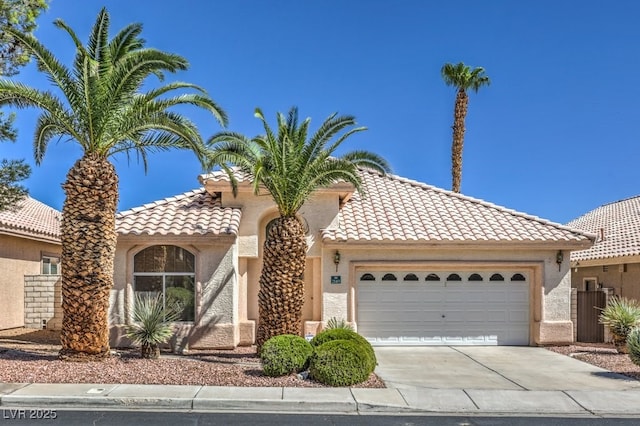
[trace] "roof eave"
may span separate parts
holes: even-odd
[[[130,242],[140,243],[142,240],[147,241],[162,241],[163,243],[180,242],[194,242],[215,244],[218,243],[233,243],[237,238],[237,234],[233,233],[229,234],[216,234],[212,233],[200,234],[165,234],[155,233],[151,234],[147,233],[125,233],[127,234],[118,233],[117,243]]]
[[[40,234],[36,234],[25,231],[6,229],[0,229],[0,235],[7,235],[19,238],[29,239],[30,240],[49,243],[54,244],[61,245],[61,242],[59,238],[52,236]]]
[[[600,266],[613,265],[633,263],[640,263],[640,253],[635,255],[615,256],[604,256],[596,258],[583,259],[573,260],[571,262],[571,267],[581,267]]]
[[[349,246],[352,247],[360,247],[386,249],[390,247],[397,248],[410,248],[414,249],[418,246],[426,248],[453,249],[463,249],[465,248],[494,250],[504,248],[511,250],[516,249],[529,249],[542,250],[546,249],[559,250],[581,250],[591,247],[591,243],[589,240],[585,241],[443,241],[421,240],[403,241],[395,240],[339,240],[331,238],[323,238],[323,245],[328,248]]]

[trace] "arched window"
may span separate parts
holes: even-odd
[[[179,303],[183,306],[181,321],[194,321],[195,315],[195,256],[183,248],[171,245],[156,245],[145,249],[134,256],[134,292],[138,295],[144,295],[153,296],[162,295],[165,304],[174,302]]]
[[[440,281],[440,277],[436,274],[434,273],[429,273],[425,279],[425,281]]]
[[[490,277],[490,281],[504,281],[504,277],[500,274],[499,273],[495,273]]]
[[[366,273],[362,275],[360,279],[362,281],[374,281],[376,280],[374,276],[373,275],[369,273]]]
[[[454,272],[447,277],[447,281],[460,281],[462,280],[460,276]]]
[[[405,276],[403,280],[406,281],[418,281],[419,279],[416,274],[410,273],[406,275]]]
[[[526,281],[526,278],[521,274],[520,273],[516,273],[511,277],[511,281]]]
[[[483,281],[483,277],[480,275],[476,273],[474,273],[470,275],[468,279],[470,281]]]
[[[397,281],[397,277],[394,274],[388,273],[382,277],[382,281]]]

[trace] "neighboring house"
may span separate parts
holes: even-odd
[[[317,192],[299,212],[308,229],[308,258],[305,273],[304,335],[315,335],[329,318],[346,319],[375,345],[529,345],[574,341],[571,314],[569,251],[591,248],[594,237],[590,234],[465,196],[392,175],[383,177],[376,173],[361,171],[366,196],[360,194],[344,183]],[[237,197],[233,197],[227,175],[217,172],[198,177],[203,188],[117,214],[118,242],[115,263],[115,283],[111,304],[112,346],[127,344],[124,332],[136,293],[163,293],[167,299],[180,299],[186,307],[178,334],[182,346],[227,348],[254,343],[258,309],[257,298],[265,231],[278,213],[268,194],[254,195],[250,183],[241,176]]]
[[[41,328],[44,320],[48,322],[53,316],[53,286],[59,281],[61,248],[60,241],[60,212],[28,196],[19,203],[15,209],[0,212],[0,313],[0,329],[4,329],[28,326]],[[40,299],[44,290],[43,286],[51,290],[51,298],[47,295]],[[32,296],[37,297],[39,301],[31,300]],[[51,311],[51,315],[47,316],[45,311]],[[25,293],[30,294],[25,299]]]
[[[571,253],[572,281],[572,286],[582,291],[591,291],[603,288],[611,288],[615,295],[640,300],[640,196],[603,205],[570,222],[567,226],[585,231],[596,235],[596,240],[593,246],[584,250],[576,251]]]

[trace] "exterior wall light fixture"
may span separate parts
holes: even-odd
[[[559,271],[561,270],[561,266],[563,262],[564,258],[563,252],[560,250],[559,250],[556,255],[556,262],[558,265]]]
[[[337,249],[334,254],[333,261],[336,267],[336,273],[338,270],[338,266],[341,260],[341,255],[339,251]]]

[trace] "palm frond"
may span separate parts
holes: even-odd
[[[332,157],[333,151],[350,136],[366,129],[362,127],[352,128],[355,123],[355,118],[351,116],[339,116],[333,114],[323,122],[318,130],[309,137],[309,119],[299,122],[297,108],[292,107],[286,115],[279,112],[276,116],[277,130],[272,130],[260,109],[256,107],[255,116],[262,121],[266,133],[250,139],[237,133],[222,131],[208,140],[208,168],[218,166],[230,173],[234,173],[230,166],[234,166],[251,176],[254,192],[258,193],[261,187],[265,187],[278,207],[281,216],[295,216],[314,191],[332,185],[341,180],[352,183],[357,189],[361,189],[361,181],[358,171],[358,166],[375,169],[384,174],[390,169],[386,161],[377,155],[366,151],[356,151],[341,158]]]

